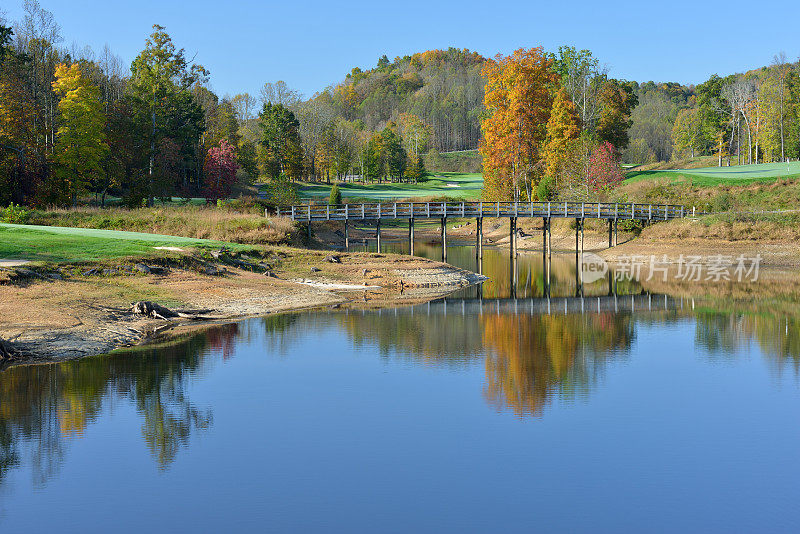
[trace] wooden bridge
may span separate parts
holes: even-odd
[[[277,216],[287,216],[296,221],[307,222],[311,232],[311,223],[318,221],[344,221],[345,246],[349,246],[348,225],[349,221],[375,221],[377,245],[379,253],[381,242],[381,220],[408,220],[410,252],[413,256],[414,224],[415,219],[440,218],[444,260],[446,259],[447,239],[447,218],[475,218],[477,222],[476,254],[482,258],[483,230],[483,217],[508,218],[510,222],[510,246],[512,255],[516,256],[517,221],[518,217],[543,219],[543,249],[550,253],[550,224],[552,218],[568,218],[576,220],[576,252],[583,252],[583,228],[585,219],[598,219],[607,220],[609,224],[609,247],[617,245],[617,226],[619,220],[634,220],[652,222],[681,218],[689,215],[683,205],[623,203],[556,202],[396,202],[392,203],[369,203],[336,205],[320,204],[297,205],[278,209]]]

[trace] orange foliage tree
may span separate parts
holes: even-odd
[[[488,114],[482,124],[483,139],[481,144],[484,172],[484,196],[489,200],[519,200],[523,187],[528,199],[537,176],[541,174],[541,149],[546,137],[547,125],[552,105],[552,84],[556,82],[556,75],[551,68],[552,62],[540,48],[519,49],[510,56],[499,56],[485,64],[482,73],[486,80],[484,103]]]

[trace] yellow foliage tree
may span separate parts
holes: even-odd
[[[557,183],[563,172],[565,163],[571,152],[571,141],[578,138],[580,131],[579,119],[574,105],[565,89],[561,87],[556,94],[549,119],[547,123],[547,134],[543,157],[545,165],[545,175]]]
[[[54,92],[62,97],[58,105],[61,120],[54,152],[54,159],[56,163],[56,172],[66,193],[71,197],[73,205],[77,205],[77,197],[86,187],[93,174],[101,172],[101,163],[108,151],[104,129],[105,122],[99,88],[84,76],[78,64],[68,66],[61,64],[56,69],[53,85]]]

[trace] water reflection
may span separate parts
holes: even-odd
[[[179,342],[162,347],[143,347],[137,350],[58,364],[12,367],[0,373],[0,485],[7,470],[20,464],[24,456],[31,463],[35,484],[43,484],[56,473],[63,459],[70,441],[82,437],[88,425],[100,417],[104,410],[124,399],[131,400],[141,419],[141,435],[159,468],[167,468],[194,431],[209,428],[213,419],[211,409],[195,406],[186,394],[189,378],[200,373],[209,358],[230,356],[239,325],[233,324],[208,329],[201,335],[191,335]]]

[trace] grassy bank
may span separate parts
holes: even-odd
[[[175,236],[250,244],[282,244],[299,243],[299,234],[292,222],[279,218],[265,218],[260,208],[254,207],[251,213],[230,210],[222,208],[201,206],[183,206],[132,209],[116,208],[80,208],[30,212],[25,222],[34,225],[115,230]]]
[[[192,248],[219,248],[223,246],[238,248],[247,248],[219,241],[124,231],[4,224],[0,223],[0,259],[39,261],[60,263],[69,262],[100,261],[125,257],[163,255],[166,251],[157,247],[164,247],[185,249]]]
[[[372,184],[350,183],[339,184],[340,190],[344,198],[350,201],[362,200],[366,202],[374,202],[407,199],[416,199],[436,197],[447,197],[460,200],[475,200],[480,197],[483,186],[483,178],[481,174],[458,173],[438,173],[417,184],[395,183],[376,183]],[[315,183],[300,183],[298,192],[301,198],[314,199],[328,198],[330,192],[331,185]]]
[[[626,173],[626,185],[644,181],[660,180],[678,184],[689,184],[700,187],[712,187],[722,185],[747,185],[757,183],[767,183],[782,179],[800,177],[800,162],[792,162],[788,163],[773,163],[753,165],[742,165],[727,167],[718,167],[714,166],[695,168],[654,168],[655,166],[645,166],[637,167]]]
[[[795,210],[800,206],[800,178],[766,179],[743,184],[729,183],[708,186],[689,180],[675,181],[667,177],[660,177],[656,179],[632,181],[627,181],[617,189],[616,196],[627,201],[680,204],[707,212],[750,212],[762,210]]]

